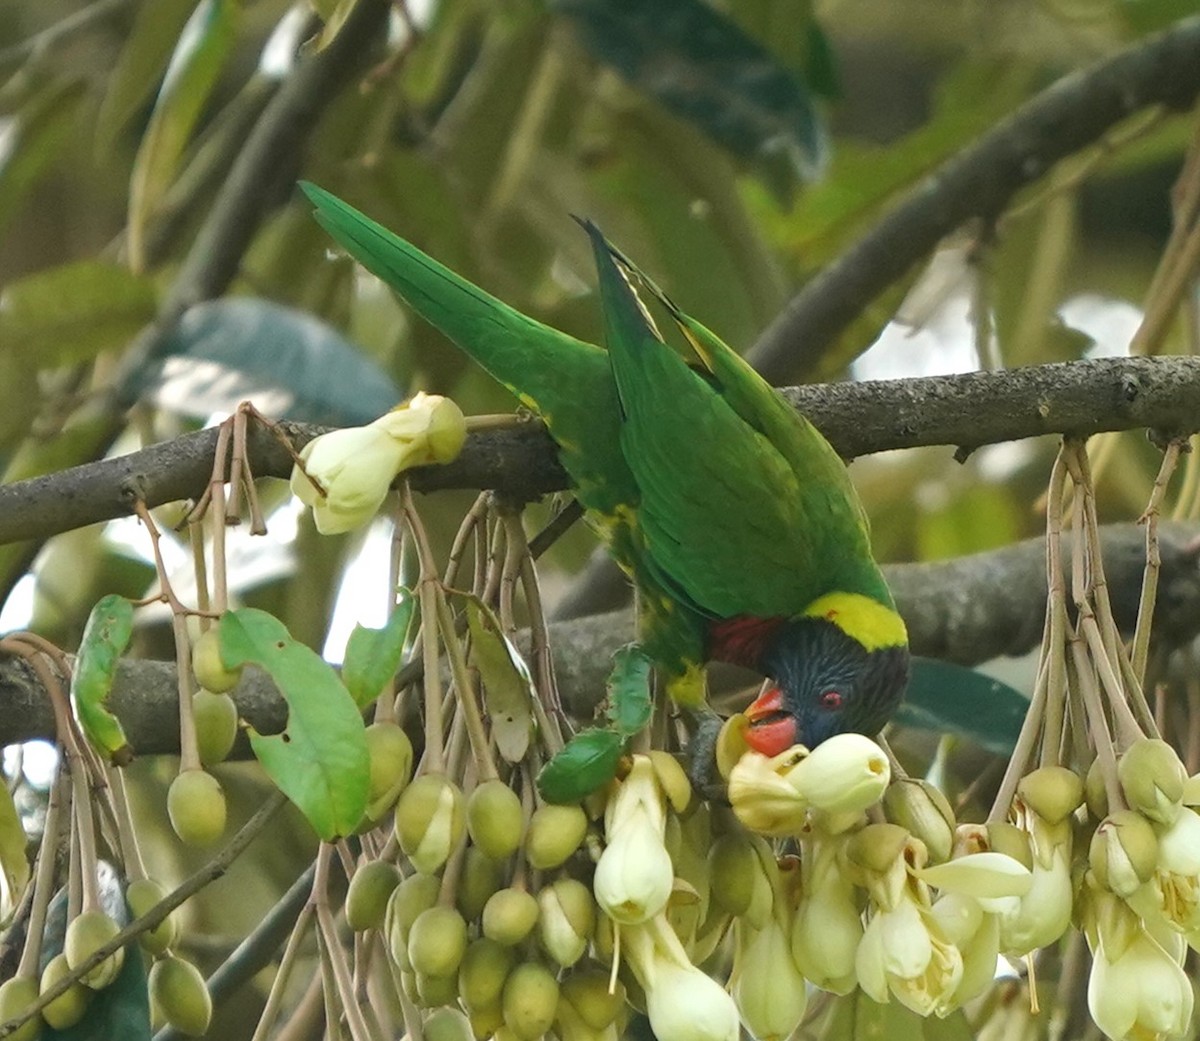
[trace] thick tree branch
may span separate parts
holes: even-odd
[[[894,566],[886,570],[916,653],[969,665],[1030,650],[1040,640],[1046,593],[1044,542],[1040,537],[998,550],[948,561]],[[631,612],[621,611],[551,626],[557,676],[566,703],[577,716],[586,717],[603,693],[612,653],[634,636]],[[132,745],[141,755],[178,751],[175,663],[126,660],[120,665],[109,705],[121,718]],[[1200,532],[1193,526],[1162,525],[1161,538],[1162,565],[1155,635],[1167,649],[1182,646],[1200,633]],[[0,660],[0,745],[53,735],[53,718],[47,698],[23,659]],[[1125,631],[1133,628],[1144,561],[1144,531],[1136,525],[1111,525],[1102,529],[1106,573],[1118,622]],[[287,708],[265,674],[249,667],[235,694],[242,716],[262,732],[277,732],[284,727]],[[714,688],[722,686],[721,677],[714,677]]]
[[[1170,434],[1188,433],[1200,427],[1200,358],[1110,359],[1027,367],[1007,371],[902,380],[805,386],[784,391],[846,458],[892,449],[945,444],[970,449],[985,444],[1045,434],[1085,436],[1102,431],[1147,428]],[[0,544],[58,533],[127,514],[134,498],[153,505],[200,496],[210,476],[216,430],[207,430],[127,455],[0,487]],[[539,423],[473,435],[461,457],[450,465],[413,471],[412,485],[423,492],[449,488],[494,488],[515,499],[531,499],[567,486],[551,441]],[[251,464],[256,475],[286,477],[292,460],[276,438],[261,429],[251,432]],[[298,447],[308,441],[319,428],[289,424],[284,427]]]
[[[1124,118],[1156,104],[1179,110],[1190,106],[1200,91],[1200,17],[1192,17],[1086,70],[1066,76],[1026,103],[972,145],[960,152],[917,185],[906,198],[849,249],[806,284],[761,335],[746,356],[765,377],[776,383],[801,379],[817,373],[824,353],[877,295],[928,255],[944,237],[973,218],[992,222],[1019,191],[1038,179],[1054,164],[1093,143]]]

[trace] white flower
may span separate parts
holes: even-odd
[[[934,903],[931,912],[947,941],[954,944],[961,954],[963,965],[962,978],[953,996],[953,1005],[961,1006],[979,995],[991,984],[995,977],[999,947],[999,925],[996,915],[984,912],[975,898],[960,893],[944,892]]]
[[[318,530],[324,534],[341,533],[366,524],[374,517],[396,475],[406,469],[424,464],[448,462],[457,456],[466,438],[466,422],[456,403],[446,398],[422,393],[366,426],[336,430],[313,439],[299,452],[305,468],[294,467],[290,482],[293,493],[312,509]],[[317,480],[324,492],[319,492],[308,477]]]
[[[798,764],[806,751],[801,745],[770,758],[754,751],[746,752],[734,766],[729,776],[728,795],[735,814],[746,827],[761,834],[781,837],[797,834],[806,825],[809,803],[788,780],[788,772]]]
[[[1122,954],[1110,962],[1102,942],[1095,952],[1088,990],[1088,1003],[1093,1018],[1102,1031],[1115,1041],[1132,1038],[1142,1041],[1150,1041],[1183,1034],[1189,1026],[1193,1005],[1193,992],[1187,977],[1171,955],[1144,931],[1135,937]]]
[[[1181,931],[1192,932],[1200,928],[1200,816],[1190,809],[1183,809],[1171,825],[1158,831],[1159,849],[1158,869],[1151,883],[1159,895],[1159,906],[1165,918]]]
[[[598,905],[615,921],[624,924],[638,924],[659,913],[665,908],[674,884],[674,870],[663,840],[666,819],[665,800],[649,758],[638,754],[628,775],[610,795],[605,814],[606,847],[596,866],[593,888]]]
[[[876,1002],[886,1003],[892,995],[904,1005],[923,1016],[933,1014],[944,1015],[953,1010],[955,996],[963,977],[963,962],[959,950],[944,938],[934,918],[914,900],[906,896],[899,901],[893,910],[877,910],[867,925],[856,955],[856,971],[863,990]]]
[[[678,939],[661,913],[638,925],[619,927],[623,954],[646,994],[646,1010],[654,1036],[659,1041],[739,1041],[740,1027],[737,1009],[730,995],[713,979],[690,962]]]
[[[863,933],[863,926],[856,900],[855,888],[838,861],[839,840],[817,834],[811,841],[804,843],[802,860],[802,887],[792,926],[791,950],[799,970],[818,987],[842,995],[849,993],[856,985],[855,958]]]

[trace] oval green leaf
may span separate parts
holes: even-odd
[[[540,770],[536,779],[537,788],[547,802],[562,804],[577,803],[613,778],[624,747],[625,739],[615,731],[597,728],[589,728],[577,734]]]
[[[133,755],[120,721],[107,707],[118,662],[132,636],[133,608],[129,600],[115,594],[109,594],[99,600],[90,614],[80,643],[71,684],[71,695],[77,717],[87,738],[96,750],[116,764],[121,765],[129,761]]]
[[[341,671],[342,681],[360,709],[364,709],[376,699],[395,674],[402,658],[413,612],[414,601],[409,590],[401,590],[401,597],[384,627],[377,629],[356,625],[348,640]]]
[[[332,668],[311,649],[292,639],[283,623],[266,612],[250,608],[224,613],[219,624],[221,657],[227,669],[255,663],[271,676],[289,708],[287,728],[279,735],[262,735],[249,728],[251,746],[269,776],[303,813],[321,839],[327,841],[350,834],[362,819],[369,793],[369,764],[364,725],[356,704]]]

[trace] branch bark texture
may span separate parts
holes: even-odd
[[[953,444],[966,451],[986,444],[1045,434],[1087,436],[1101,431],[1149,428],[1167,434],[1187,434],[1200,427],[1200,357],[1108,359],[1027,367],[1008,371],[887,381],[814,385],[785,389],[785,397],[808,416],[845,459],[898,448]],[[0,487],[0,544],[47,536],[128,514],[137,498],[152,506],[202,495],[211,473],[217,431],[205,430],[135,453]],[[451,488],[496,489],[512,499],[530,499],[568,487],[551,439],[539,422],[475,434],[455,463],[412,471],[411,482],[420,492]],[[274,435],[260,428],[251,432],[250,461],[256,476],[287,477],[292,459]],[[285,423],[282,428],[298,449],[323,428]]]
[[[968,665],[1031,650],[1041,638],[1046,596],[1045,543],[1040,537],[994,551],[946,561],[892,566],[884,569],[907,624],[914,653]],[[573,715],[586,719],[603,694],[613,652],[634,638],[632,612],[626,610],[555,624],[550,628],[556,671],[564,701]],[[175,663],[126,659],[120,665],[109,705],[123,721],[130,742],[140,755],[178,752],[178,726]],[[1162,563],[1154,636],[1165,649],[1180,647],[1200,635],[1200,531],[1194,526],[1164,524],[1159,534]],[[47,698],[31,669],[20,659],[0,660],[0,745],[53,735],[53,718]],[[1130,632],[1135,621],[1144,561],[1144,531],[1136,525],[1110,525],[1101,530],[1106,571],[1118,625]],[[234,694],[242,716],[262,732],[279,732],[286,723],[286,706],[266,675],[249,666]],[[714,689],[736,684],[745,674],[713,676]]]

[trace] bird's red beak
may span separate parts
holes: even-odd
[[[797,742],[797,726],[795,718],[785,709],[781,691],[776,686],[768,686],[744,712],[749,724],[743,735],[747,745],[761,754],[770,757],[780,754]]]

